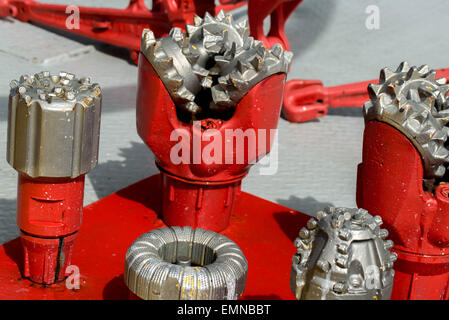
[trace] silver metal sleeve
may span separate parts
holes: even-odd
[[[101,107],[102,96],[100,86],[96,84],[92,84],[89,78],[76,79],[73,74],[62,72],[58,75],[52,75],[48,72],[42,72],[33,76],[23,75],[19,81],[13,80],[10,85],[7,154],[7,161],[18,171],[34,178],[39,177],[75,177],[85,174],[96,166],[98,159]]]

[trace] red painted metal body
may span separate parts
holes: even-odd
[[[172,27],[179,27],[183,30],[186,23],[192,24],[194,13],[202,16],[205,12],[216,13],[222,9],[226,11],[235,9],[248,3],[248,16],[252,36],[256,39],[263,41],[266,46],[270,47],[276,43],[282,44],[284,48],[289,49],[289,43],[285,33],[285,21],[303,0],[256,0],[240,1],[222,0],[218,6],[211,0],[200,1],[186,0],[163,0],[153,1],[153,6],[150,11],[142,0],[131,0],[127,8],[119,9],[79,7],[80,13],[80,29],[67,29],[66,22],[72,11],[66,12],[68,6],[39,3],[32,0],[0,0],[0,17],[12,16],[22,21],[31,21],[70,32],[129,49],[131,58],[137,65],[142,30],[149,27],[157,37],[166,36]],[[361,107],[368,98],[366,87],[370,83],[376,83],[377,79],[327,88],[318,80],[293,79],[287,82],[285,93],[285,99],[282,111],[284,118],[292,122],[303,122],[327,115],[328,108],[355,107]],[[263,28],[266,17],[270,17],[270,30],[266,33]],[[449,70],[441,69],[438,76],[449,76]]]
[[[285,50],[290,50],[290,46],[285,33],[285,24],[288,18],[302,1],[303,0],[248,0],[248,13],[251,35],[256,39],[260,40],[269,48],[278,43],[282,45]],[[270,30],[266,33],[264,30],[264,20],[268,17],[270,17]]]
[[[79,28],[74,28],[66,23],[72,21],[70,17],[73,13],[72,8],[65,5],[57,5],[41,3],[31,0],[0,0],[0,17],[10,16],[25,22],[30,21],[77,34],[114,45],[126,48],[130,51],[131,58],[137,65],[141,36],[143,28],[150,28],[158,38],[167,35],[172,27],[178,27],[184,30],[185,24],[193,24],[193,14],[202,16],[207,12],[215,15],[221,10],[230,11],[248,4],[248,13],[251,31],[252,35],[270,47],[276,43],[281,43],[285,48],[289,48],[288,40],[284,29],[286,20],[302,0],[251,0],[247,1],[241,0],[232,1],[222,0],[218,6],[214,0],[204,0],[200,1],[188,0],[154,0],[151,9],[147,8],[143,0],[131,0],[127,8],[123,9],[79,7]],[[263,29],[263,22],[269,16],[271,21],[271,29],[266,35]]]
[[[376,121],[371,121],[366,124],[364,135],[363,158],[358,170],[357,193],[357,205],[362,208],[367,209],[370,213],[380,215],[395,245],[394,250],[398,255],[398,259],[395,263],[394,268],[396,272],[393,290],[391,299],[449,299],[449,200],[448,196],[449,185],[442,184],[436,189],[435,194],[423,191],[423,167],[421,157],[417,150],[407,137],[388,124]]]
[[[42,178],[34,179],[19,173],[18,184],[17,207],[17,224],[21,232],[21,237],[24,250],[24,276],[37,283],[48,284],[64,279],[66,267],[71,263],[72,250],[77,231],[81,227],[84,190],[84,174],[76,179],[56,178]]]
[[[362,107],[365,102],[369,100],[367,88],[370,83],[378,83],[378,79],[331,87],[324,87],[320,80],[309,80],[293,79],[287,82],[285,89],[285,95],[282,113],[284,118],[292,122],[303,122],[325,116],[328,112],[328,108],[357,107]],[[437,78],[443,77],[449,78],[449,69],[437,69]]]
[[[72,264],[78,266],[80,274],[80,290],[68,290],[63,282],[48,286],[35,284],[23,278],[23,256],[19,238],[0,246],[0,299],[54,299],[58,300],[69,299],[130,299],[129,291],[123,281],[124,261],[126,250],[137,237],[149,230],[165,226],[158,216],[161,210],[162,202],[160,175],[156,175],[123,189],[84,208],[83,224],[78,234],[72,257]],[[230,225],[223,233],[239,245],[247,258],[249,267],[246,289],[241,299],[294,299],[289,287],[291,258],[295,251],[293,243],[299,229],[304,226],[310,217],[306,215],[246,193],[242,191],[235,204]]]
[[[291,256],[295,250],[291,244],[297,232],[306,222],[307,216],[241,192],[240,185],[252,162],[270,150],[272,138],[263,151],[239,165],[209,165],[204,163],[174,166],[169,160],[169,151],[176,142],[168,143],[173,129],[184,129],[191,139],[213,129],[221,133],[226,129],[274,129],[277,125],[285,75],[276,75],[259,84],[242,100],[233,118],[227,121],[203,120],[199,131],[177,120],[174,105],[163,85],[146,59],[140,59],[137,122],[139,133],[156,155],[162,176],[150,178],[86,207],[87,222],[81,230],[76,248],[73,243],[81,224],[84,177],[74,181],[43,181],[19,176],[18,219],[24,255],[18,238],[0,247],[0,299],[125,299],[130,296],[122,280],[124,253],[133,240],[144,232],[166,225],[157,217],[160,213],[167,225],[188,225],[223,232],[241,246],[250,264],[247,290],[242,298],[293,298],[288,287]],[[358,172],[357,204],[372,213],[381,215],[395,243],[394,249],[398,254],[392,299],[449,299],[449,273],[449,187],[441,184],[433,194],[424,191],[422,185],[422,161],[413,144],[403,135],[385,123],[371,121],[365,128],[363,160]],[[137,61],[142,29],[150,27],[158,37],[166,35],[172,26],[183,27],[185,23],[192,23],[193,14],[232,9],[245,3],[228,1],[221,7],[216,7],[212,1],[155,1],[150,12],[142,0],[132,0],[126,9],[80,8],[80,28],[69,31],[129,49],[133,60]],[[326,88],[317,80],[292,80],[287,83],[283,115],[290,121],[301,122],[325,115],[331,107],[360,107],[368,98],[366,87],[377,80]],[[269,46],[279,42],[289,49],[284,30],[285,20],[302,0],[290,1],[249,1],[249,17],[252,34]],[[30,0],[0,0],[0,16],[12,16],[22,21],[31,21],[66,30],[67,6],[43,4]],[[61,283],[45,288],[21,279],[25,276],[38,283],[49,284],[63,279],[65,267],[71,264],[71,260],[82,270],[81,290],[69,290]],[[265,36],[262,21],[271,14],[271,31]],[[437,77],[449,76],[449,70],[441,69]],[[267,277],[272,280],[268,283],[260,280]],[[207,144],[201,144],[199,149],[204,150]]]
[[[141,36],[143,28],[151,28],[157,37],[166,36],[172,27],[184,28],[186,23],[193,24],[193,14],[204,15],[205,12],[216,13],[221,9],[231,10],[246,4],[242,1],[216,6],[214,0],[203,1],[181,0],[161,0],[153,1],[153,6],[151,10],[146,7],[144,0],[131,0],[128,6],[123,9],[79,7],[79,28],[74,28],[69,24],[73,22],[70,17],[75,12],[67,5],[60,5],[40,3],[33,0],[0,0],[0,16],[11,16],[21,21],[26,22],[30,21],[77,34],[117,46],[127,48],[130,52],[132,59],[137,62]]]
[[[270,151],[274,136],[270,131],[277,128],[285,81],[285,73],[271,76],[252,88],[239,103],[233,116],[230,120],[206,119],[195,125],[182,122],[178,118],[175,105],[162,82],[147,59],[141,54],[139,65],[137,105],[137,131],[156,156],[156,162],[163,175],[163,194],[164,204],[163,217],[166,224],[198,227],[215,231],[223,231],[228,225],[235,198],[239,192],[241,181],[247,174],[251,165]],[[254,139],[250,138],[240,141],[227,133],[239,129],[244,132],[253,131]],[[182,163],[175,163],[172,153],[176,145],[180,145],[187,158]],[[214,153],[210,163],[204,156]],[[221,148],[221,155],[218,149],[213,149],[217,144]],[[239,154],[244,156],[239,160]],[[253,154],[247,150],[254,150]]]

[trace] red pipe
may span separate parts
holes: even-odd
[[[23,275],[36,283],[51,284],[64,279],[67,266],[71,265],[71,260],[73,243],[82,221],[82,217],[84,186],[84,174],[74,179],[60,178],[38,178],[34,179],[19,172],[17,203],[17,223],[20,228],[25,257]]]
[[[292,122],[303,122],[324,116],[328,113],[328,108],[357,107],[362,107],[365,102],[369,100],[367,88],[370,83],[377,84],[378,79],[330,87],[324,87],[322,81],[316,80],[293,79],[287,82],[285,89],[285,98],[283,104],[282,114],[284,118]],[[449,78],[449,68],[437,70],[437,78]]]

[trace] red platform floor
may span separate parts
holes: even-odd
[[[0,299],[64,300],[69,299],[129,299],[130,293],[123,281],[124,259],[127,248],[140,235],[152,229],[164,227],[164,223],[158,218],[161,198],[159,175],[155,175],[130,186],[85,207],[82,226],[75,243],[72,264],[78,266],[81,274],[81,286],[79,290],[68,290],[64,282],[47,287],[33,283],[22,278],[20,270],[23,265],[23,256],[20,239],[15,239],[0,246]],[[249,266],[246,289],[241,299],[295,299],[289,288],[291,261],[291,257],[296,252],[293,243],[300,228],[306,224],[309,216],[249,194],[242,192],[236,202],[230,225],[223,233],[239,245],[248,260]]]

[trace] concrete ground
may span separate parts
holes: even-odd
[[[6,141],[9,82],[23,74],[33,74],[44,69],[53,72],[68,71],[80,76],[90,76],[102,86],[104,96],[101,133],[99,165],[86,178],[85,205],[157,172],[151,151],[142,143],[135,130],[135,104],[137,68],[129,62],[126,50],[7,18],[0,20],[0,219],[0,244],[18,236],[15,220],[16,190],[16,173],[6,162]],[[407,60],[413,65],[429,64],[431,68],[449,67],[449,44],[445,30],[449,9],[446,0],[413,1],[407,0],[304,0],[287,23],[287,33],[295,56],[289,78],[321,79],[327,85],[335,85],[376,78],[381,68],[388,66],[395,68],[402,60]],[[361,161],[362,134],[364,126],[360,108],[331,110],[326,117],[300,124],[290,123],[282,119],[279,123],[279,170],[274,176],[260,176],[256,166],[242,184],[245,191],[303,212],[312,214],[326,205],[355,206],[356,165]],[[96,1],[92,0],[47,0],[51,3],[122,7],[126,6],[127,0]],[[368,17],[366,10],[371,4],[379,7],[380,29],[369,30],[364,23]]]

